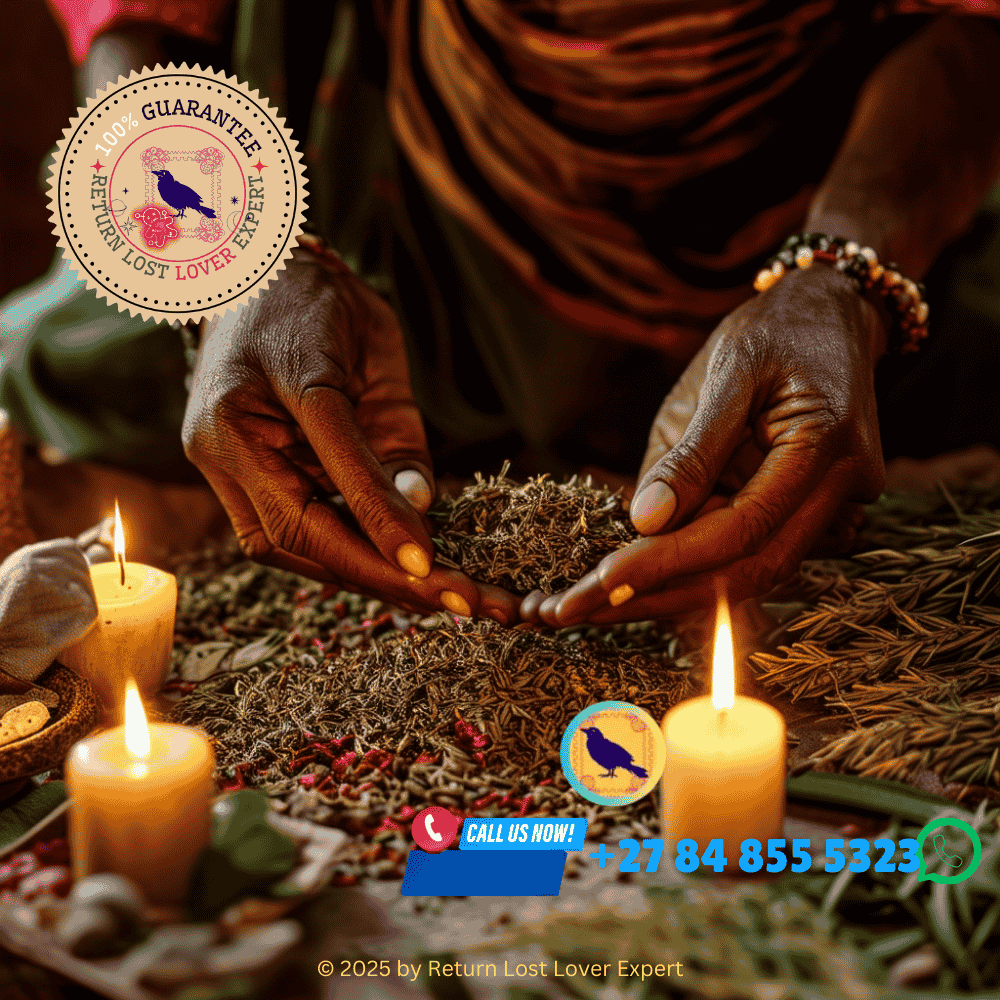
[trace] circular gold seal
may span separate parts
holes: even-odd
[[[660,726],[645,710],[626,702],[607,701],[592,705],[578,714],[566,729],[561,746],[561,760],[564,773],[574,789],[586,799],[603,805],[622,806],[635,802],[651,792],[661,778],[665,763],[665,743]]]
[[[223,73],[171,65],[124,76],[90,99],[64,132],[50,171],[50,210],[60,246],[87,286],[122,310],[157,321],[196,321],[234,308],[264,290],[289,258],[304,217],[305,181],[300,155],[289,131],[264,97]]]

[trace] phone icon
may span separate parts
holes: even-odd
[[[457,836],[460,823],[459,818],[441,806],[430,806],[419,812],[413,819],[411,830],[414,841],[423,850],[434,853],[443,851],[451,845]]]
[[[964,819],[951,816],[939,816],[928,822],[918,833],[916,839],[916,848],[919,858],[918,880],[947,884],[959,883],[972,877],[978,869],[982,860],[982,842],[976,829]],[[971,841],[972,855],[969,865],[965,865],[965,858],[958,854],[952,854],[947,850],[948,842],[944,833],[939,829],[946,826],[958,829]],[[927,856],[924,852],[927,839],[946,872],[950,870],[954,874],[944,874],[938,871],[927,872]],[[900,846],[907,842],[900,841]]]
[[[935,834],[932,839],[933,848],[939,859],[944,863],[953,868],[959,868],[963,865],[963,860],[961,856],[948,854],[944,849],[946,839],[943,834]]]

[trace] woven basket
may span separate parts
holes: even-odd
[[[55,692],[59,697],[59,704],[48,724],[36,733],[0,747],[0,783],[10,783],[38,774],[62,764],[69,750],[75,743],[93,730],[99,718],[98,704],[93,689],[87,680],[61,664],[55,663],[38,677],[36,683]]]

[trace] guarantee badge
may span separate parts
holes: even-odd
[[[561,760],[563,771],[572,787],[587,800],[607,806],[625,806],[641,799],[655,788],[663,772],[666,754],[665,743],[660,727],[646,711],[629,703],[608,700],[593,705],[576,715],[565,731],[561,746]]]
[[[300,156],[289,130],[264,98],[224,73],[172,65],[130,73],[91,98],[65,130],[50,171],[50,210],[60,246],[87,286],[121,310],[157,321],[196,321],[237,307],[266,288],[288,261],[303,220],[305,179]]]

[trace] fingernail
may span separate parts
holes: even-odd
[[[557,598],[553,596],[549,596],[539,606],[538,613],[542,615],[554,614],[557,608],[559,602]]]
[[[657,480],[646,487],[633,498],[630,510],[630,516],[633,524],[640,533],[648,535],[657,532],[668,522],[676,507],[676,497],[672,489],[661,481]]]
[[[467,617],[471,617],[471,607],[461,595],[453,591],[445,590],[440,593],[440,599],[443,605],[450,611],[459,616]]]
[[[635,593],[634,589],[628,584],[621,584],[613,589],[608,596],[608,600],[611,605],[616,607],[631,599]]]
[[[428,576],[431,568],[429,559],[424,550],[414,543],[407,542],[400,545],[396,551],[396,559],[401,568],[408,573],[420,578],[424,578]]]
[[[432,503],[432,494],[428,483],[420,473],[414,470],[403,470],[396,475],[394,481],[395,487],[407,500],[416,511],[421,514],[425,513]]]

